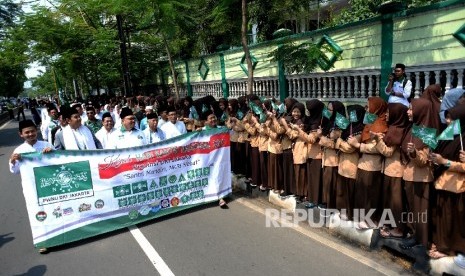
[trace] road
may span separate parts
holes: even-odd
[[[19,175],[13,175],[9,172],[7,164],[9,155],[21,142],[17,132],[18,122],[10,121],[0,129],[0,171],[0,275],[168,275],[170,272],[175,275],[392,275],[409,273],[401,267],[381,257],[347,244],[321,231],[309,229],[302,231],[292,228],[265,228],[264,209],[274,207],[265,202],[238,194],[234,195],[230,200],[228,209],[221,209],[215,204],[206,205],[184,212],[178,213],[136,226],[131,231],[127,228],[111,233],[53,248],[46,254],[40,254],[34,249]],[[336,247],[329,244],[340,243],[343,249]],[[322,238],[318,241],[311,237],[316,235]],[[145,238],[147,243],[140,242]],[[149,252],[149,257],[144,251]]]

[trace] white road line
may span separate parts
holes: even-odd
[[[300,226],[296,226],[291,222],[287,221],[284,219],[270,218],[288,227],[316,241],[341,253],[367,266],[368,266],[385,275],[398,275],[399,273],[368,258],[344,246],[326,238],[316,233],[310,231]],[[237,198],[233,201],[236,201],[244,206],[253,210],[265,216],[265,210],[241,198]]]
[[[142,233],[136,226],[129,226],[128,228],[135,239],[143,250],[158,272],[161,276],[165,276],[174,275],[174,274],[160,256],[150,243]]]
[[[9,121],[5,122],[1,127],[0,125],[0,130],[1,130],[6,127],[9,123],[11,121]]]

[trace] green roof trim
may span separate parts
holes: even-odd
[[[343,51],[341,47],[333,40],[327,35],[323,35],[323,36],[317,44],[316,46],[318,47],[321,52],[321,54],[317,61],[318,64],[322,70],[327,71],[330,69],[341,55]],[[325,54],[326,53],[325,52],[321,50],[325,50],[329,51],[329,56]]]
[[[240,66],[246,75],[248,76],[248,68],[246,64],[247,64],[246,60],[246,56],[245,53],[242,57],[240,62]],[[252,69],[255,70],[256,66],[258,62],[258,61],[250,52],[250,55],[252,63]]]
[[[209,68],[209,67],[205,61],[203,57],[202,57],[200,62],[198,66],[198,72],[200,76],[203,80],[205,80],[207,76],[210,69]]]
[[[461,26],[453,35],[458,41],[459,39],[459,43],[460,41],[461,43],[465,48],[465,24]]]

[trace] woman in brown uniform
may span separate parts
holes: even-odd
[[[271,189],[273,189],[276,193],[280,194],[284,193],[283,176],[283,164],[282,160],[283,154],[282,137],[286,131],[280,124],[276,118],[278,111],[273,109],[270,102],[266,101],[264,104],[267,109],[269,108],[273,111],[266,113],[268,114],[268,118],[266,122],[267,129],[268,143],[268,183]]]
[[[384,157],[385,155],[383,185],[383,202],[384,210],[390,210],[395,221],[395,225],[385,225],[380,231],[381,236],[385,238],[399,238],[403,237],[402,213],[404,204],[403,197],[403,182],[402,178],[404,169],[400,156],[402,140],[405,131],[410,124],[407,114],[408,107],[400,103],[389,103],[387,115],[388,129],[386,134],[376,134],[377,148]]]
[[[332,209],[336,208],[336,185],[338,174],[339,157],[335,145],[336,133],[341,131],[335,123],[336,117],[336,113],[346,117],[346,110],[344,105],[338,101],[333,101],[328,103],[328,109],[332,114],[330,118],[329,123],[323,126],[323,134],[320,138],[319,145],[323,147],[323,161],[322,159],[323,167],[322,194],[322,200],[326,207]]]
[[[286,196],[291,194],[295,191],[294,170],[294,165],[292,149],[292,141],[289,136],[284,134],[282,136],[283,158],[282,156],[283,179],[284,194],[282,192],[281,196]],[[282,127],[281,121],[286,119],[286,122],[290,122],[292,119],[292,107],[297,101],[292,98],[286,98],[284,103],[285,107],[285,114],[282,115],[278,121]]]
[[[308,188],[306,178],[306,170],[307,150],[307,146],[305,140],[301,137],[299,133],[298,128],[305,129],[303,118],[305,114],[305,108],[303,104],[298,102],[293,105],[292,111],[292,118],[290,124],[287,123],[285,119],[283,119],[280,121],[286,131],[286,133],[293,142],[292,152],[293,152],[294,169],[294,173],[295,185],[291,186],[291,193],[293,193],[298,201],[306,201],[308,194]]]
[[[380,215],[378,210],[381,209],[382,181],[382,173],[381,173],[383,158],[376,147],[377,142],[371,132],[376,133],[385,133],[388,129],[386,119],[387,104],[382,98],[376,97],[368,97],[368,113],[376,115],[376,120],[370,124],[366,124],[362,132],[360,144],[354,136],[348,139],[349,144],[359,149],[361,156],[359,160],[355,188],[354,207],[358,209],[360,213],[354,212],[354,220],[359,221],[357,227],[360,229],[367,229],[377,227],[370,223],[378,220]],[[361,217],[363,211],[366,217],[372,210],[376,210],[373,217],[365,218]],[[368,117],[367,113],[364,117]]]
[[[335,147],[339,152],[339,159],[338,174],[336,186],[336,208],[341,211],[340,215],[341,219],[348,220],[352,220],[353,218],[354,199],[355,181],[357,173],[357,166],[360,155],[357,148],[350,145],[347,141],[349,137],[355,137],[360,143],[361,139],[361,133],[364,128],[363,119],[365,112],[365,108],[360,105],[351,105],[346,108],[350,117],[353,112],[357,121],[352,120],[348,128],[342,132],[341,136],[337,139]]]
[[[433,234],[433,242],[431,249],[428,253],[430,257],[436,259],[450,255],[465,254],[465,153],[461,148],[463,144],[460,135],[455,135],[453,141],[444,141],[443,145],[437,149],[437,154],[432,154],[432,161],[442,167],[444,171],[435,182],[436,193],[436,211],[433,220],[434,229]],[[446,121],[449,125],[453,120],[459,120],[462,132],[462,140],[465,135],[465,105],[463,104],[450,109],[445,112]]]
[[[413,126],[410,126],[406,132],[402,142],[402,148],[401,157],[405,167],[403,178],[405,182],[405,189],[408,207],[408,214],[414,219],[407,221],[407,225],[411,230],[414,236],[403,241],[402,248],[407,249],[421,243],[427,249],[429,239],[430,211],[429,205],[430,195],[430,191],[433,179],[433,172],[431,164],[428,157],[431,149],[420,139],[412,135]],[[432,114],[432,105],[429,100],[422,98],[413,99],[407,112],[409,117],[410,122],[418,126],[423,126],[437,129],[440,127],[434,125],[434,121],[430,117],[438,114]]]
[[[306,102],[306,107],[309,113],[307,120],[307,124],[310,132],[307,134],[300,130],[302,138],[304,136],[307,143],[307,179],[309,188],[309,202],[304,207],[311,208],[323,203],[321,194],[322,180],[322,150],[319,144],[319,139],[321,135],[318,131],[323,123],[328,123],[326,118],[321,115],[324,108],[324,103],[316,99],[314,99]]]

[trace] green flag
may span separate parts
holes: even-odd
[[[436,129],[422,126],[418,126],[414,124],[412,128],[412,135],[422,140],[423,143],[427,145],[432,149],[435,149],[437,146],[436,133]]]
[[[437,140],[452,140],[454,139],[454,135],[459,135],[461,132],[460,120],[454,120],[437,138]]]
[[[264,112],[263,111],[258,105],[257,105],[253,102],[250,102],[249,105],[254,114],[259,115]]]
[[[327,117],[325,118],[330,119],[332,114],[331,113],[325,106],[322,112],[323,117]]]
[[[350,120],[350,122],[355,123],[358,121],[358,118],[355,110],[351,110],[353,111],[350,111],[350,116],[349,114]]]
[[[202,104],[202,113],[206,113],[204,112],[208,111],[208,107],[204,104]]]
[[[373,124],[375,122],[378,117],[376,114],[374,114],[366,112],[363,120],[363,124],[367,125],[368,124]]]
[[[279,108],[272,100],[271,102],[273,110],[278,111],[279,109]]]
[[[338,113],[336,113],[335,124],[341,129],[346,129],[350,123],[348,119],[344,116]]]

